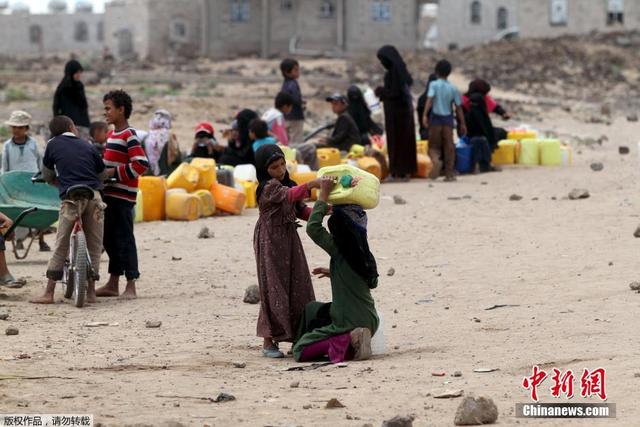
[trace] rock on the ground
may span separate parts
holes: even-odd
[[[630,150],[628,146],[619,146],[618,148],[619,154],[624,155],[626,155],[630,153]]]
[[[639,225],[634,233],[634,237],[639,238],[640,238],[640,225]]]
[[[512,194],[509,199],[511,201],[519,201],[523,199],[523,197],[519,195],[515,194]]]
[[[634,291],[639,291],[640,293],[640,282],[633,282],[629,284],[630,289]]]
[[[290,384],[290,388],[299,388],[300,383],[299,381],[295,381]]]
[[[603,163],[599,162],[595,162],[591,164],[590,167],[592,171],[597,172],[601,171],[605,168],[604,167]]]
[[[467,396],[460,404],[456,412],[454,420],[454,424],[458,426],[491,424],[495,423],[498,417],[498,409],[492,399],[485,397],[479,397]]]
[[[1,313],[0,314],[0,320],[7,320],[9,317],[9,313],[3,312]]]
[[[8,327],[5,332],[7,336],[14,335],[18,335],[19,333],[19,329],[15,327]]]
[[[396,416],[383,422],[382,427],[413,427],[414,416]]]
[[[387,273],[387,276],[391,277],[395,275],[395,270],[394,268],[390,268]]]
[[[590,197],[589,191],[585,189],[573,189],[569,194],[569,199],[572,200],[586,199]]]
[[[245,362],[237,361],[232,363],[234,367],[235,368],[242,369],[246,367],[246,363]]]
[[[210,232],[210,231],[208,227],[203,227],[200,231],[198,235],[198,239],[209,239],[214,237],[214,234]]]
[[[627,115],[627,121],[632,122],[638,122],[639,118],[638,119],[638,114],[634,113]]]
[[[160,328],[162,324],[162,322],[160,321],[146,321],[145,325],[147,329],[148,328]]]
[[[325,409],[332,409],[341,408],[345,408],[345,407],[338,399],[334,398],[331,398],[327,403],[325,407]]]
[[[253,304],[257,304],[260,302],[260,298],[259,287],[256,285],[252,285],[247,288],[246,288],[243,300],[244,303]]]
[[[398,205],[403,205],[407,204],[406,200],[402,197],[398,195],[394,195],[393,198],[395,204]]]

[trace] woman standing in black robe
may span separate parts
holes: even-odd
[[[413,79],[407,69],[404,61],[395,47],[387,45],[382,47],[376,55],[387,71],[384,80],[384,87],[376,88],[376,94],[382,101],[384,106],[385,122],[391,179],[401,181],[408,181],[417,170],[416,132],[415,128],[413,103],[410,88],[413,83]]]
[[[90,123],[88,103],[86,98],[84,86],[81,80],[83,69],[82,65],[76,60],[70,60],[65,67],[65,75],[57,88],[55,93],[52,107],[54,116],[65,115],[72,119],[77,129],[80,133],[79,137],[85,139],[89,139],[89,131]]]

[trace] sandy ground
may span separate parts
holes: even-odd
[[[379,263],[381,282],[373,297],[384,318],[386,353],[369,361],[305,371],[284,371],[296,365],[291,358],[278,361],[262,359],[255,329],[258,307],[241,302],[245,287],[256,283],[252,239],[257,212],[253,209],[238,217],[217,217],[190,223],[147,223],[136,226],[142,275],[137,301],[104,300],[83,309],[75,309],[58,294],[56,306],[31,306],[26,299],[42,290],[47,257],[36,252],[25,262],[8,261],[15,275],[29,278],[28,286],[21,290],[0,290],[0,311],[11,315],[0,327],[18,326],[19,336],[0,335],[0,413],[90,413],[104,425],[285,426],[377,426],[394,415],[415,414],[417,426],[451,425],[460,399],[433,399],[435,393],[452,388],[493,398],[498,406],[500,425],[637,425],[640,413],[636,400],[640,379],[640,339],[636,318],[640,297],[628,289],[629,282],[638,279],[638,240],[631,235],[640,221],[638,198],[640,161],[636,146],[638,125],[617,117],[611,126],[582,123],[560,110],[546,111],[539,128],[581,138],[608,135],[609,141],[600,146],[577,146],[573,168],[508,168],[502,173],[463,177],[455,184],[417,180],[405,185],[384,185],[381,205],[370,213],[370,243]],[[524,420],[515,418],[515,404],[529,402],[528,393],[520,384],[533,365],[577,371],[606,367],[608,402],[617,404],[617,421]],[[310,266],[326,266],[329,258],[300,231]],[[572,188],[588,188],[592,198],[579,201],[563,200]],[[327,280],[315,280],[317,299],[330,300],[330,289]],[[213,403],[195,398],[215,398],[221,391],[236,396],[235,402]],[[207,226],[216,234],[213,240],[197,240],[200,227]],[[330,398],[338,398],[347,408],[323,409]],[[589,163],[601,160],[606,168],[600,173],[591,172]],[[87,328],[85,322],[111,322],[118,326]],[[542,401],[551,402],[548,380],[540,392]],[[163,321],[160,329],[146,329],[146,320]],[[619,156],[618,145],[631,145],[631,155]],[[392,195],[406,198],[407,205],[394,205]],[[494,373],[473,373],[475,368],[498,368]],[[508,201],[514,192],[524,197],[520,202]],[[236,361],[247,363],[243,370],[232,366]],[[487,311],[496,304],[516,305]],[[397,272],[390,278],[386,274],[391,267]],[[431,376],[443,370],[447,377]],[[46,377],[41,379],[7,378],[12,377]],[[459,369],[463,377],[450,376]]]

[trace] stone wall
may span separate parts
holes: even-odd
[[[31,14],[0,14],[0,54],[14,56],[36,56],[44,54],[67,54],[71,53],[82,54],[100,52],[104,45],[104,16],[100,14],[89,13]]]

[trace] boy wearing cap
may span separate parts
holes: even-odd
[[[10,116],[9,120],[4,123],[12,129],[12,138],[4,143],[2,156],[1,169],[2,174],[12,171],[23,171],[33,173],[39,172],[42,168],[42,156],[35,139],[28,135],[32,117],[26,111],[13,111]],[[39,238],[40,252],[47,252],[51,249],[44,240],[44,235],[41,231]]]
[[[31,116],[27,113],[23,111],[13,111],[9,120],[4,123],[12,129],[12,138],[6,141],[3,148],[2,162],[1,171],[3,174],[10,171],[25,171],[35,173],[40,171],[42,164],[42,157],[39,151],[37,143],[33,138],[28,135],[31,120]]]
[[[216,160],[216,163],[219,160],[225,147],[220,146],[215,138],[215,131],[213,125],[208,122],[200,122],[195,129],[195,138],[190,157],[195,158],[211,158]]]
[[[358,128],[355,122],[347,111],[348,103],[346,96],[336,93],[325,100],[331,104],[332,110],[338,117],[334,127],[332,135],[328,138],[321,139],[318,145],[336,148],[343,152],[349,152],[352,146],[361,142]]]

